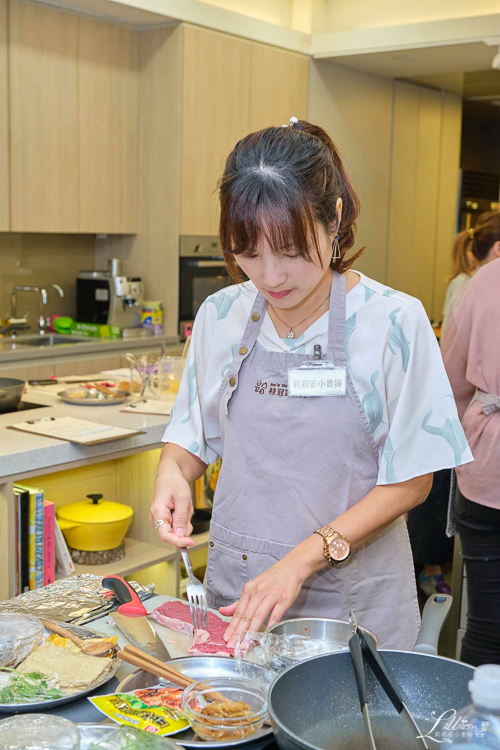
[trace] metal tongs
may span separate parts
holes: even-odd
[[[364,659],[367,661],[379,683],[393,704],[397,712],[405,718],[413,733],[416,732],[415,737],[420,740],[424,748],[429,749],[422,732],[402,698],[387,670],[384,661],[371,641],[358,627],[354,612],[350,611],[350,620],[353,634],[348,642],[355,673],[361,709],[363,716],[366,731],[369,741],[371,750],[377,750],[370,721],[366,690]]]

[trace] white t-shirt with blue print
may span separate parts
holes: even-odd
[[[435,336],[421,302],[417,299],[379,283],[356,271],[361,281],[347,294],[345,350],[353,383],[367,417],[379,454],[379,472],[377,484],[393,484],[442,469],[454,467],[473,460],[458,417],[454,399]],[[251,281],[221,290],[208,298],[200,308],[194,324],[191,347],[176,401],[163,440],[181,446],[209,464],[223,455],[217,403],[217,396],[223,378],[240,344],[257,292]],[[296,339],[280,338],[269,315],[265,315],[256,345],[263,350],[313,355],[314,345],[320,344],[326,352],[328,333],[328,313],[326,313]]]

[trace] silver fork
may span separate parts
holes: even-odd
[[[188,575],[187,593],[190,609],[192,621],[194,629],[208,629],[208,611],[206,593],[203,585],[194,575],[187,547],[180,548],[180,552]]]

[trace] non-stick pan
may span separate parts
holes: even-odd
[[[270,716],[277,742],[281,750],[365,750],[369,745],[361,712],[357,685],[350,652],[346,651],[321,655],[295,665],[279,675],[272,684],[269,695]],[[460,662],[436,656],[439,633],[451,606],[452,597],[442,595],[429,598],[423,613],[421,630],[413,652],[379,650],[387,669],[408,708],[422,731],[441,741],[447,718],[439,719],[445,711],[449,721],[453,709],[457,711],[471,702],[467,684],[473,675],[473,668]],[[371,670],[365,671],[367,698],[377,750],[422,750],[422,745],[411,733],[407,724],[397,712]],[[427,739],[429,747],[440,744],[431,739]]]
[[[364,750],[369,747],[359,703],[358,691],[350,653],[338,652],[319,656],[291,667],[276,678],[270,689],[269,700],[270,717],[277,743],[281,750]],[[439,716],[454,709],[458,711],[470,702],[468,683],[473,673],[473,668],[462,663],[445,658],[412,652],[380,650],[381,655],[391,676],[404,697],[405,702],[422,731],[441,741],[447,719],[438,720]],[[377,750],[422,750],[422,746],[411,733],[407,724],[397,712],[371,671],[366,670],[366,684],[372,726]],[[439,746],[434,740],[428,739],[429,746]]]

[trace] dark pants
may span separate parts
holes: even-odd
[[[454,506],[456,523],[460,537],[467,576],[468,615],[466,632],[462,643],[461,660],[474,666],[487,663],[500,664],[500,510],[488,507],[469,500],[457,489]]]
[[[432,488],[426,501],[409,511],[407,526],[413,553],[414,560],[417,565],[441,565],[453,557],[453,540],[447,537],[445,533],[450,490],[451,470],[445,469],[434,473]]]

